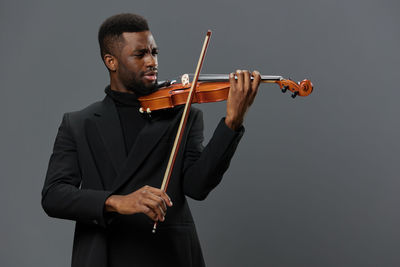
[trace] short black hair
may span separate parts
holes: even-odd
[[[103,22],[99,29],[98,38],[102,60],[104,60],[104,54],[113,54],[113,49],[116,43],[121,41],[121,37],[122,33],[127,32],[139,32],[148,31],[149,29],[146,19],[139,15],[128,13],[122,13],[110,17]]]

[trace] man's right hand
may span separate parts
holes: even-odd
[[[160,189],[149,186],[146,185],[138,190],[127,195],[112,195],[106,200],[105,205],[105,210],[109,212],[115,212],[126,215],[129,215],[137,213],[144,213],[150,218],[155,221],[164,221],[167,208],[167,206],[171,207],[172,203],[170,199],[166,193]]]

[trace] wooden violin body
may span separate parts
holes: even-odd
[[[190,87],[192,85],[184,86],[181,84],[175,84],[159,89],[158,91],[146,96],[140,97],[139,100],[141,102],[141,106],[144,111],[152,111],[161,109],[172,108],[181,105],[185,104],[188,96]],[[201,103],[216,102],[226,100],[228,96],[229,90],[229,83],[223,82],[203,83],[199,82],[193,97],[193,103]]]

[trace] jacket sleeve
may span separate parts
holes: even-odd
[[[74,220],[90,224],[97,224],[105,226],[104,205],[106,199],[110,196],[112,192],[99,190],[85,189],[80,188],[82,179],[78,162],[76,143],[71,133],[69,126],[69,118],[68,114],[64,114],[63,119],[58,131],[54,145],[53,152],[50,158],[49,164],[44,185],[42,192],[42,207],[49,216],[58,218]]]
[[[204,139],[203,134],[203,116],[200,110],[195,116],[193,125],[191,128],[186,145],[184,158],[184,180],[183,184],[184,192],[187,196],[197,200],[201,200],[205,199],[212,189],[216,187],[220,182],[225,172],[228,168],[231,160],[239,142],[244,133],[243,125],[238,131],[234,131],[226,126],[224,118],[221,119],[212,137],[206,147],[203,147],[202,143]]]

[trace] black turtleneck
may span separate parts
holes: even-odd
[[[114,102],[117,109],[121,125],[121,127],[124,137],[126,155],[128,155],[139,133],[143,128],[146,122],[146,118],[139,112],[140,104],[137,98],[134,94],[120,92],[112,90],[109,85],[105,90],[105,92]]]

